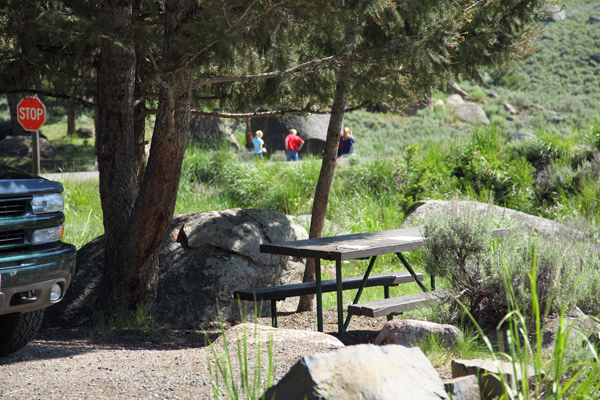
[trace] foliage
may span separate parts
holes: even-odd
[[[208,367],[214,398],[218,400],[251,400],[265,398],[261,396],[274,382],[275,366],[272,333],[269,338],[269,347],[267,351],[267,359],[263,362],[258,324],[255,324],[255,331],[253,335],[255,341],[253,354],[249,354],[249,334],[244,327],[241,337],[237,338],[235,345],[227,342],[222,321],[220,321],[221,331],[221,338],[223,345],[223,352],[218,351],[205,335],[207,348],[211,349],[207,356]],[[255,365],[252,370],[249,365]],[[245,321],[244,314],[241,321]],[[254,362],[250,363],[250,356]],[[239,371],[239,376],[234,372]],[[264,371],[267,376],[262,376]]]

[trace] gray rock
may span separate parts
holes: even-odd
[[[514,142],[526,140],[536,140],[537,138],[536,136],[528,132],[522,131],[517,131],[509,136],[508,141],[510,142]]]
[[[443,382],[447,392],[452,400],[479,400],[481,399],[478,381],[477,377],[474,375],[463,376],[465,377],[454,378]]]
[[[589,56],[589,58],[597,63],[600,63],[600,53],[596,53],[598,54],[593,54]]]
[[[563,117],[561,116],[554,116],[552,122],[556,124],[558,124],[562,122],[563,121]]]
[[[546,108],[538,104],[535,104],[535,103],[531,105],[531,107],[537,109],[542,112],[546,112],[547,111]]]
[[[78,128],[75,132],[76,135],[80,138],[86,139],[87,138],[93,138],[95,135],[95,128],[92,126],[83,126]]]
[[[591,15],[589,18],[589,21],[592,22],[600,22],[600,16]]]
[[[234,290],[302,282],[304,260],[291,257],[259,253],[259,245],[263,243],[307,239],[308,235],[303,227],[294,224],[287,216],[277,212],[253,209],[234,209],[193,214],[175,214],[159,256],[160,264],[157,298],[151,310],[158,324],[174,329],[195,329],[202,325],[218,321],[219,309],[224,320],[240,320],[239,302],[233,298]],[[77,267],[72,285],[63,301],[48,309],[45,320],[47,326],[72,326],[81,324],[90,318],[99,287],[104,259],[104,237],[100,236],[80,249],[77,254]],[[297,296],[278,303],[278,311],[294,311],[298,302]],[[242,302],[241,306],[247,309],[249,317],[254,314],[254,302]],[[268,316],[270,302],[266,301],[258,312]]]
[[[499,95],[497,93],[493,92],[488,92],[487,95],[489,98],[499,98]]]
[[[600,323],[597,322],[592,318],[586,315],[576,306],[572,311],[565,315],[563,323],[569,334],[569,341],[574,340],[579,341],[581,338],[586,336],[591,337],[600,331]],[[557,316],[549,316],[546,321],[543,332],[543,346],[549,348],[553,348],[555,343],[557,333],[560,327],[560,318]]]
[[[308,354],[331,352],[345,347],[341,341],[333,336],[322,332],[292,329],[273,328],[265,325],[250,323],[242,323],[228,329],[212,343],[210,351],[212,355],[209,359],[214,363],[215,359],[224,360],[226,356],[226,346],[230,355],[229,359],[232,367],[232,374],[244,369],[239,367],[238,350],[245,350],[248,358],[253,357],[258,353],[261,358],[262,376],[267,376],[267,361],[269,357],[269,351],[276,368],[274,380],[280,380],[299,359]],[[244,346],[243,341],[244,337],[246,341]]]
[[[32,141],[30,133],[29,135],[12,136],[8,136],[0,142],[0,157],[22,157],[24,158],[32,156]],[[40,158],[50,158],[58,156],[50,141],[40,135],[39,142]]]
[[[556,6],[549,6],[551,7],[546,7],[541,13],[545,14],[541,19],[542,21],[547,22],[556,22],[561,21],[566,19],[566,15],[565,13],[560,7]]]
[[[506,120],[510,122],[514,122],[516,119],[516,117],[512,115],[509,116],[508,117],[507,115]]]
[[[531,215],[503,207],[495,206],[490,207],[487,203],[482,203],[471,201],[459,201],[455,202],[451,201],[432,200],[415,203],[409,210],[409,214],[403,226],[413,226],[422,222],[428,215],[451,212],[455,205],[459,210],[467,208],[478,213],[485,213],[492,212],[500,218],[503,218],[507,225],[511,224],[511,228],[519,230],[525,234],[529,234],[532,231],[536,232],[543,238],[549,239],[557,236],[568,237],[577,237],[581,235],[581,232],[555,221]]]
[[[461,104],[464,104],[465,102],[461,96],[457,94],[451,94],[446,100],[446,104],[448,104],[450,106],[455,107]]]
[[[511,113],[512,114],[517,114],[517,110],[510,104],[507,102],[503,102],[501,103],[505,108],[505,109]]]
[[[349,399],[377,400],[416,399],[420,400],[448,398],[440,378],[432,365],[419,348],[408,348],[401,346],[356,345],[347,347],[333,352],[302,357],[279,382],[265,392],[265,398],[276,400],[344,400]]]
[[[189,129],[189,142],[207,146],[210,148],[215,149],[219,147],[223,141],[227,142],[235,149],[239,151],[241,147],[231,132],[222,121],[220,118],[214,117],[192,116],[191,115]]]
[[[520,368],[516,368],[517,374],[515,378],[513,364],[497,360],[478,359],[466,360],[457,359],[451,361],[452,375],[455,378],[471,375],[476,375],[478,378],[482,399],[493,399],[501,396],[504,392],[502,384],[498,378],[491,374],[502,374],[511,389],[515,390],[517,381],[521,379],[522,372]],[[528,365],[525,379],[529,379],[536,376],[535,370]]]
[[[375,344],[379,345],[396,344],[409,347],[414,345],[430,336],[435,336],[443,343],[449,346],[455,345],[462,336],[461,332],[457,327],[447,324],[439,324],[427,321],[404,319],[406,320],[396,320],[390,321],[385,324],[375,340]]]
[[[299,154],[307,153],[317,155],[321,155],[324,149],[330,115],[323,115],[311,114],[307,116],[288,115],[283,117],[277,117],[255,118],[251,120],[251,128],[254,133],[257,130],[263,130],[264,136],[265,146],[272,152],[285,150],[285,138],[288,134],[290,129],[296,129],[299,135],[305,142],[305,143]],[[357,143],[360,139],[360,132],[356,132]]]
[[[457,94],[459,95],[465,100],[469,99],[468,93],[461,89],[459,85],[455,82],[454,81],[450,81],[448,85],[447,92],[448,93],[453,94]]]
[[[470,123],[474,124],[478,124],[489,125],[490,122],[485,112],[478,104],[470,103],[467,103],[459,105],[455,108],[454,114],[464,121]]]

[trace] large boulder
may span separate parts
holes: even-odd
[[[22,135],[20,136],[7,136],[4,140],[0,141],[0,157],[31,157],[32,153],[32,142],[31,135]],[[40,135],[39,141],[40,157],[45,158],[50,158],[58,156],[55,150],[50,141]]]
[[[463,103],[465,104],[460,104],[454,109],[454,114],[459,117],[462,121],[474,124],[490,125],[490,122],[484,110],[478,104],[472,103]]]
[[[355,345],[343,348],[334,352],[305,356],[274,386],[267,390],[265,398],[275,400],[314,400],[321,399],[338,400],[365,399],[390,400],[403,399],[436,400],[448,398],[440,377],[430,362],[419,348],[410,348],[398,346]]]
[[[418,202],[413,205],[403,226],[411,226],[422,223],[427,216],[442,213],[447,213],[451,212],[455,206],[459,209],[469,209],[479,213],[485,213],[492,212],[497,216],[504,219],[507,225],[510,224],[512,228],[519,229],[526,233],[534,231],[542,237],[548,239],[558,236],[571,238],[575,236],[580,236],[580,232],[561,223],[499,206],[491,206],[486,203],[481,203],[473,201],[453,201],[432,200]]]
[[[219,310],[223,319],[232,321],[240,319],[240,305],[233,295],[234,290],[301,282],[305,265],[303,259],[259,253],[260,244],[305,239],[309,238],[305,229],[295,224],[285,215],[277,212],[254,209],[233,209],[192,214],[175,214],[160,253],[160,265],[157,297],[150,311],[160,325],[175,329],[195,329],[203,325],[219,321]],[[99,289],[104,259],[104,237],[102,236],[80,248],[77,255],[77,267],[71,288],[62,302],[48,309],[46,316],[46,326],[75,326],[86,322],[93,314],[93,307]],[[278,303],[278,311],[294,311],[299,299],[295,297]],[[253,315],[256,305],[252,302],[242,302],[241,306],[247,309],[248,316]],[[262,306],[261,314],[267,316],[271,306],[267,300]]]
[[[270,152],[285,150],[285,138],[289,133],[290,129],[296,129],[299,135],[305,142],[300,154],[306,153],[316,155],[320,155],[324,150],[330,115],[309,114],[308,116],[289,115],[281,117],[272,117],[256,118],[251,120],[251,129],[253,133],[260,129],[264,134],[263,139]]]
[[[189,142],[213,149],[219,148],[222,142],[228,142],[230,146],[239,151],[241,147],[228,127],[224,124],[220,118],[213,117],[191,116],[189,128],[190,126]]]

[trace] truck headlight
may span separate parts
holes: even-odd
[[[33,197],[32,204],[32,209],[34,214],[39,214],[55,212],[62,211],[64,208],[64,202],[63,197],[61,193],[55,193],[39,196]]]
[[[58,241],[62,238],[64,230],[64,226],[55,227],[44,229],[36,230],[33,234],[31,240],[32,244],[36,245],[40,244],[44,244]]]

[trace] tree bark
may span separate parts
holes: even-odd
[[[246,147],[249,151],[254,149],[253,140],[253,136],[251,126],[251,118],[246,118],[246,129],[245,133],[246,141]]]
[[[340,66],[326,139],[322,165],[315,192],[309,235],[310,239],[323,237],[322,235],[330,190],[336,164],[338,148],[348,93],[352,68],[349,58],[353,51],[357,33],[358,15],[348,22],[345,38],[347,59]],[[315,281],[315,260],[308,257],[302,282],[310,282]],[[299,312],[312,310],[314,295],[301,296],[297,310]]]
[[[67,134],[70,138],[71,137],[75,134],[76,129],[75,116],[75,102],[72,98],[67,101]]]
[[[18,112],[17,110],[19,101],[16,94],[8,94],[7,96],[10,114],[12,131],[11,134],[13,136],[25,135],[25,131],[19,122],[17,116]],[[2,137],[0,137],[0,140],[5,139]]]
[[[191,104],[192,72],[189,68],[175,74],[168,79],[162,78],[159,102],[149,159],[144,172],[144,120],[142,107],[134,108],[136,97],[143,95],[143,91],[135,86],[136,60],[135,49],[122,43],[120,47],[108,43],[103,46],[98,74],[98,109],[97,134],[99,158],[100,190],[104,214],[105,235],[106,239],[104,272],[97,304],[100,310],[109,312],[123,308],[134,310],[141,306],[149,306],[156,295],[159,250],[172,219],[189,127]],[[168,62],[177,58],[176,36],[187,15],[182,1],[168,3],[163,46],[163,61]],[[120,9],[119,14],[125,22],[131,10]],[[120,18],[114,18],[116,24]]]

